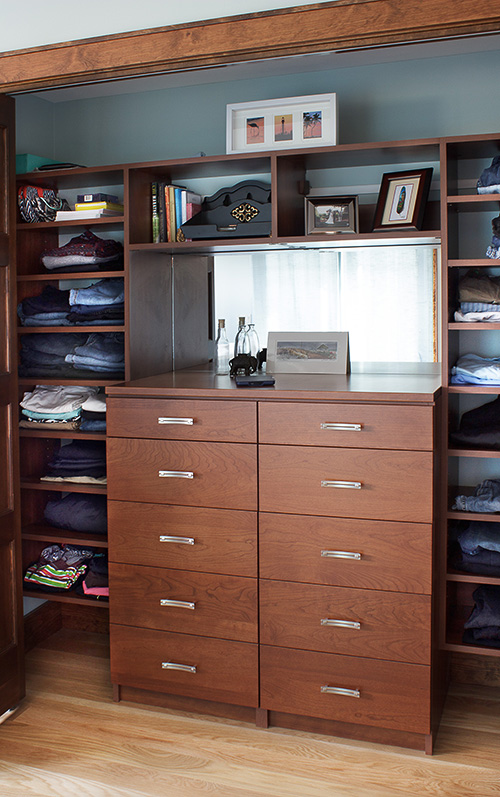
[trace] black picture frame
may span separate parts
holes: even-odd
[[[376,208],[373,226],[373,231],[404,229],[409,230],[421,230],[425,208],[429,193],[433,171],[432,167],[413,170],[383,174]]]

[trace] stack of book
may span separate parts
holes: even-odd
[[[124,206],[119,201],[117,196],[101,193],[92,194],[78,195],[74,210],[66,210],[58,211],[56,215],[56,221],[60,221],[76,219],[95,219],[107,216],[122,216],[124,212]]]
[[[151,187],[152,209],[152,239],[154,243],[182,241],[184,237],[180,229],[181,225],[201,210],[202,196],[181,186],[159,182],[153,182]]]

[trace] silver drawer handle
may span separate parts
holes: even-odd
[[[329,480],[321,480],[321,487],[328,487],[348,489],[362,489],[362,482],[349,481]]]
[[[335,694],[349,697],[360,698],[360,691],[356,689],[356,690],[347,689],[338,687],[322,686],[320,688],[321,693]]]
[[[362,424],[356,423],[325,422],[320,424],[321,429],[331,430],[348,431],[362,431]]]
[[[184,608],[194,610],[196,604],[193,602],[184,601],[167,599],[160,599],[160,605],[164,607],[169,607]]]
[[[160,470],[158,473],[159,477],[164,478],[177,478],[194,479],[194,472]]]
[[[162,669],[166,669],[177,670],[181,671],[186,672],[196,673],[197,669],[195,665],[189,665],[171,662],[162,662]]]
[[[159,542],[167,542],[183,544],[194,545],[196,540],[193,538],[172,536],[166,535],[159,535]]]
[[[349,621],[333,619],[326,618],[320,620],[320,625],[325,626],[332,626],[360,630],[361,626],[360,622],[356,621]]]
[[[158,417],[158,424],[162,425],[163,424],[188,425],[194,425],[194,418],[170,417]]]
[[[335,558],[348,559],[361,560],[362,554],[357,552],[353,552],[332,550],[321,550],[321,557]]]

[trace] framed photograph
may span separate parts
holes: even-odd
[[[226,154],[251,152],[265,150],[336,145],[338,125],[335,93],[293,97],[253,102],[226,105]]]
[[[305,197],[305,226],[306,234],[323,233],[333,234],[340,233],[358,233],[358,196],[340,196],[336,197],[326,196],[324,197]]]
[[[346,374],[350,369],[348,332],[269,332],[267,346],[267,373]]]
[[[423,216],[429,192],[433,170],[432,167],[408,172],[390,173],[383,175],[376,209],[373,230],[402,229],[420,230],[422,224]]]

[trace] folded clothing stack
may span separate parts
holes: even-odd
[[[55,452],[47,467],[47,474],[41,477],[41,481],[51,481],[81,483],[106,484],[106,448],[104,442],[89,440],[74,440],[66,445],[62,445]]]
[[[493,230],[492,240],[490,245],[487,249],[485,254],[487,258],[496,259],[500,259],[500,216],[493,218],[492,221],[492,232]]]
[[[22,326],[118,325],[124,323],[124,283],[122,278],[108,278],[103,279],[88,287],[70,290],[60,290],[50,285],[46,286],[39,295],[25,298],[18,305],[18,315]]]
[[[24,576],[24,582],[28,585],[47,591],[66,591],[74,587],[87,571],[88,561],[93,557],[93,550],[82,548],[71,545],[60,546],[55,544],[45,548],[41,553],[38,561],[28,567]]]
[[[21,343],[19,376],[23,377],[30,376],[39,376],[71,378],[75,376],[75,371],[90,371],[111,375],[119,378],[123,376],[124,364],[124,336],[121,332],[65,333],[50,333],[36,333],[22,336]]]
[[[463,414],[460,421],[458,430],[450,433],[450,443],[457,446],[461,446],[495,450],[500,449],[500,396],[496,399],[471,410]]]
[[[458,358],[456,365],[451,368],[450,384],[473,384],[495,386],[500,385],[500,358],[487,358],[474,354],[466,354]]]
[[[104,394],[101,393],[93,395],[86,399],[82,406],[80,430],[87,432],[106,432],[106,398]]]
[[[479,194],[488,193],[500,193],[500,156],[495,156],[492,160],[491,164],[483,170],[477,182],[477,191]]]
[[[496,523],[476,521],[471,521],[466,528],[458,533],[457,540],[459,548],[459,553],[452,561],[452,565],[457,569],[467,572],[498,577],[500,573],[500,523]]]
[[[33,391],[25,393],[20,403],[22,417],[19,423],[20,427],[27,428],[65,429],[70,430],[80,428],[82,421],[83,405],[92,399],[96,401],[99,407],[101,400],[105,404],[104,396],[99,399],[97,387],[45,385],[37,385]]]
[[[48,500],[44,510],[44,520],[53,527],[66,529],[72,531],[95,534],[102,534],[107,532],[107,500],[105,495],[69,493],[60,498]]]
[[[491,513],[500,512],[500,479],[487,479],[476,486],[472,495],[460,495],[456,496],[454,501],[453,510],[481,513]]]
[[[494,322],[500,320],[500,277],[492,277],[472,269],[459,281],[458,292],[460,307],[455,313],[455,320],[461,322],[472,322],[485,321]]]
[[[481,585],[474,590],[473,595],[475,605],[468,619],[464,625],[463,641],[483,646],[500,648],[500,587]]]
[[[41,262],[46,269],[52,272],[56,271],[61,272],[112,270],[123,268],[123,247],[120,242],[109,239],[103,239],[97,236],[88,229],[80,235],[71,239],[68,243],[62,246],[45,250],[41,255]]]
[[[76,592],[82,592],[85,596],[97,598],[109,598],[108,559],[106,553],[96,553],[91,559],[86,573],[81,583],[77,585]]]

